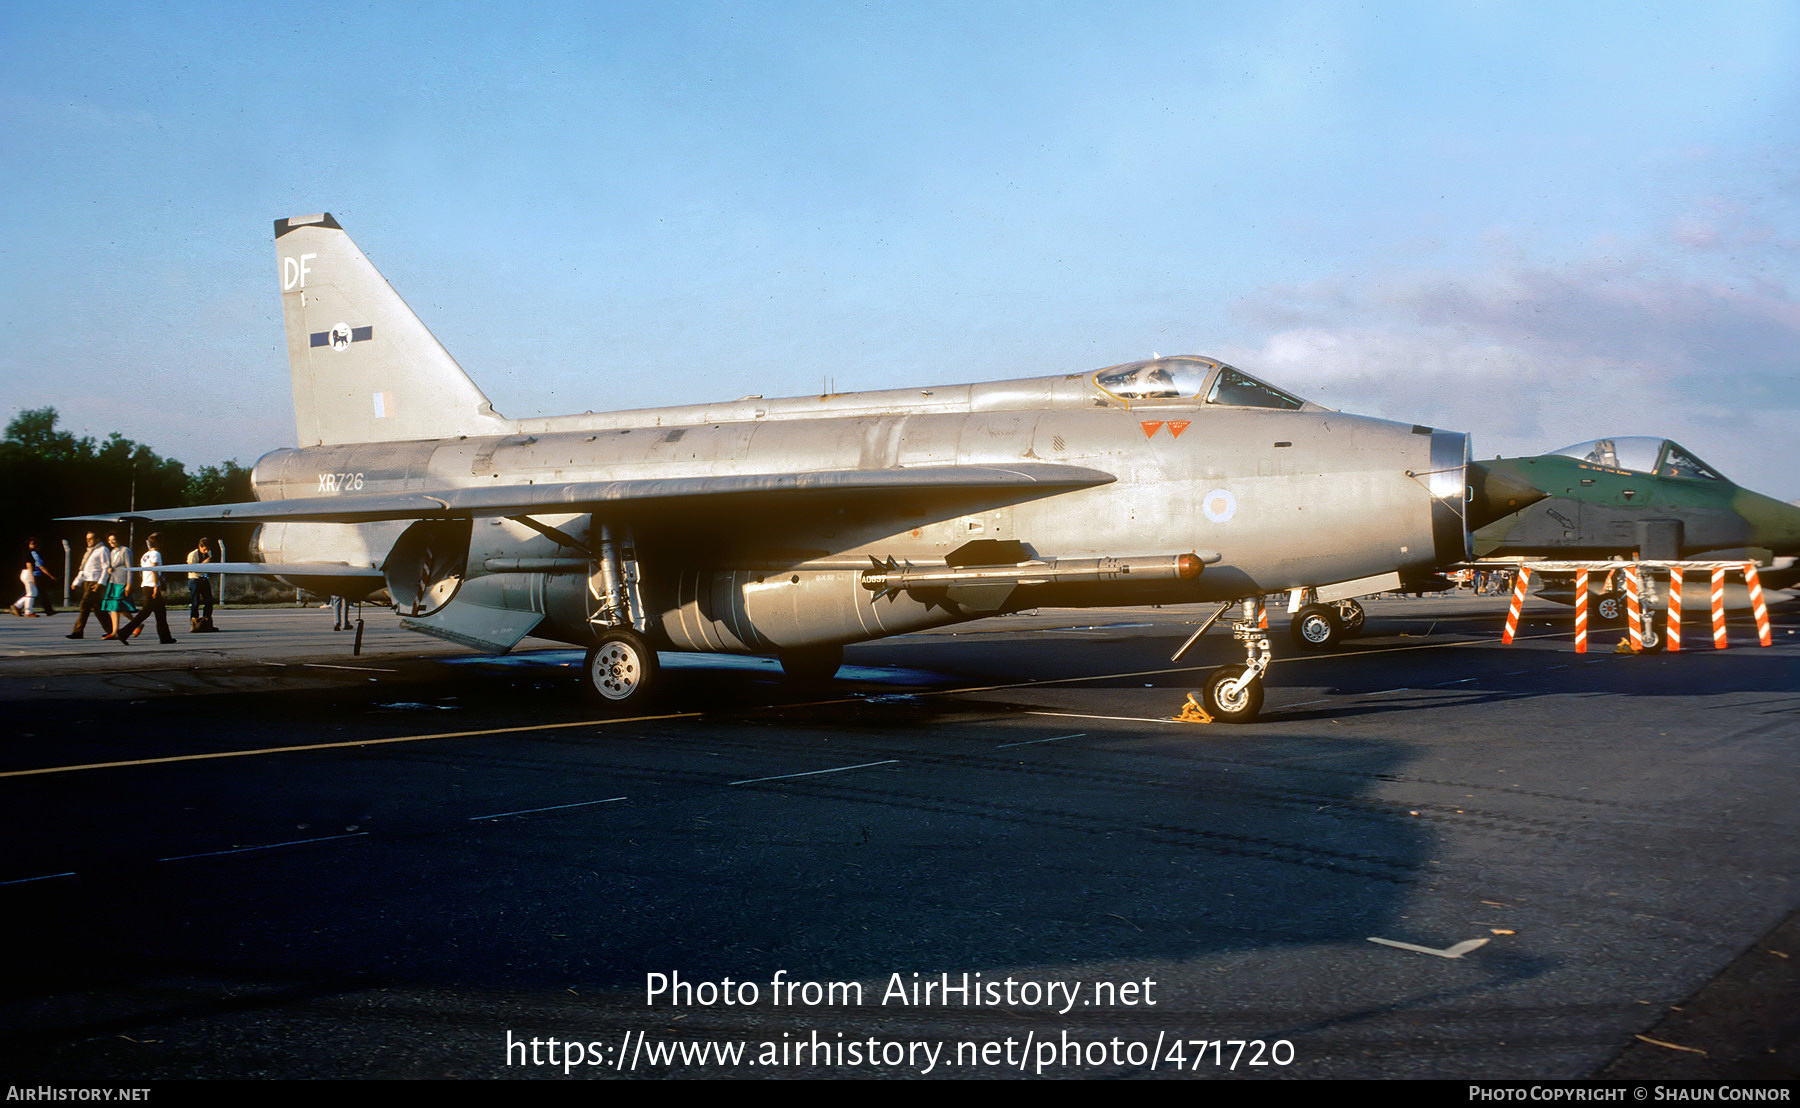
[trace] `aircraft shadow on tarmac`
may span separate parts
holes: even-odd
[[[953,672],[939,647],[893,643],[854,659],[911,676],[794,690],[758,668],[668,670],[671,699],[706,716],[604,729],[369,749],[365,754],[226,760],[152,777],[102,773],[40,779],[0,816],[26,870],[77,874],[3,889],[16,932],[3,1017],[7,1054],[31,1044],[370,987],[630,994],[650,972],[765,981],[778,969],[807,979],[881,981],[888,973],[982,973],[1162,960],[1410,935],[1401,916],[1438,841],[1431,824],[1375,795],[1378,781],[1405,772],[1407,746],[1377,739],[1324,738],[1281,727],[1325,718],[1419,712],[1570,693],[1693,695],[1692,684],[1657,677],[1671,661],[1711,692],[1791,691],[1795,660],[1746,648],[1692,658],[1589,658],[1478,647],[1436,661],[1452,684],[1423,696],[1280,708],[1255,727],[1206,730],[1092,729],[1082,741],[1105,751],[1075,758],[1064,747],[998,747],[991,722],[1005,720],[1009,744],[1068,735],[1070,721],[1023,722],[1032,703],[1001,690],[979,698],[937,695],[942,689],[1079,675],[1079,669],[1024,642],[996,645],[992,662],[955,653]],[[545,721],[591,718],[552,666],[464,668],[454,684],[70,706],[33,708],[117,725],[185,711],[172,725],[227,745],[225,722],[256,713],[284,729],[271,744],[346,731],[352,736],[516,725],[520,702]],[[1290,678],[1349,699],[1393,687],[1390,665],[1378,653],[1311,661]],[[840,763],[895,759],[869,771],[732,786],[731,759],[821,753]],[[1063,688],[1141,689],[1172,647],[1166,635],[1105,642],[1107,676]],[[1486,950],[1470,956],[1482,976],[1455,989],[1473,992],[1547,971],[1549,962]],[[479,814],[580,800],[586,782],[618,803],[476,821]],[[354,836],[272,850],[165,861],[186,854],[327,835]],[[1173,707],[1184,677],[1153,677]]]
[[[808,979],[882,981],[891,973],[995,975],[1042,966],[1078,977],[1083,966],[1412,935],[1398,918],[1436,843],[1428,824],[1368,792],[1407,760],[1397,743],[1307,739],[1235,728],[1228,757],[1210,753],[1183,733],[1133,734],[1100,757],[1004,748],[969,722],[970,704],[927,699],[776,711],[720,734],[682,720],[593,734],[390,747],[366,755],[209,761],[147,790],[141,777],[80,774],[41,780],[28,806],[10,808],[11,833],[105,813],[117,828],[49,835],[72,844],[60,862],[78,875],[4,890],[17,928],[6,1022],[14,1047],[197,1014],[374,986],[498,990],[639,990],[648,972],[767,981],[777,969]],[[898,761],[892,768],[733,787],[711,758],[833,749],[856,761],[859,741]],[[394,719],[391,690],[255,697],[256,708],[296,729]],[[478,821],[504,795],[552,805],[584,778],[627,801]],[[488,713],[534,680],[463,683],[456,726],[497,725]],[[166,860],[235,843],[271,843],[329,833],[355,836],[273,850]],[[1475,957],[1487,985],[1543,972],[1538,961]],[[1068,734],[1067,722],[1014,722],[1012,743]],[[209,697],[208,716],[228,717],[252,698]],[[906,733],[919,736],[916,752],[894,743]]]

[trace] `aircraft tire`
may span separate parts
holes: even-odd
[[[1296,645],[1305,650],[1324,650],[1333,645],[1344,634],[1344,628],[1334,608],[1321,604],[1304,605],[1290,620],[1290,635]]]
[[[1601,594],[1594,606],[1594,615],[1597,620],[1608,623],[1625,621],[1627,617],[1627,597],[1622,591]]]
[[[1346,636],[1353,636],[1361,632],[1365,621],[1365,611],[1358,601],[1351,599],[1339,601],[1334,605]]]
[[[1219,722],[1241,724],[1253,722],[1258,716],[1264,700],[1264,690],[1261,678],[1257,678],[1242,689],[1235,698],[1225,699],[1224,688],[1244,673],[1246,666],[1228,665],[1213,670],[1204,683],[1202,697],[1206,712]]]
[[[649,701],[659,683],[659,666],[656,653],[642,636],[628,629],[616,628],[603,632],[597,643],[587,653],[583,669],[585,691],[597,702],[614,710],[636,709]]]
[[[1641,633],[1641,653],[1660,653],[1666,645],[1666,621],[1658,619],[1655,612],[1644,612]]]
[[[779,652],[777,656],[785,676],[791,682],[804,685],[822,684],[833,679],[842,665],[843,651],[841,645],[829,645]]]

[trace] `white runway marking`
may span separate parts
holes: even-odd
[[[888,759],[880,761],[840,767],[735,781],[727,783],[732,786],[841,772],[881,765],[898,763],[899,759]]]
[[[1026,745],[1031,745],[1052,742],[1072,738],[1084,737],[1086,733],[1074,733],[1076,734],[1065,735],[1035,740],[1003,744],[998,745],[995,749],[1003,749]]]
[[[158,862],[169,862],[250,852],[314,843],[347,839],[367,836],[368,832],[355,832],[349,834],[326,836],[268,844],[263,844],[183,855],[160,858]]]
[[[1023,714],[1055,717],[1093,719],[1115,721],[1167,724],[1179,722],[1168,718],[1160,717],[1127,717],[1065,712],[1041,711],[1028,711]]]
[[[498,819],[511,816],[600,805],[625,800],[626,796],[617,796],[611,798],[513,811],[484,815],[467,817],[468,821],[476,821]]]
[[[1043,632],[1062,633],[1084,633],[1088,632],[1156,626],[1150,623],[1117,623],[1112,624],[1081,626],[1076,626],[1036,629]]]
[[[1490,939],[1484,938],[1465,940],[1442,950],[1420,945],[1377,937],[1369,937],[1368,941],[1400,949],[1451,959],[1460,959],[1463,955],[1488,943]]]
[[[0,886],[13,885],[57,878],[75,876],[74,870],[62,873],[50,874],[4,881],[0,881]]]

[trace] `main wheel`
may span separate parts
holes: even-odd
[[[1595,614],[1598,620],[1610,623],[1625,620],[1627,615],[1627,598],[1623,592],[1608,592],[1601,595],[1595,605]]]
[[[1226,687],[1246,671],[1246,666],[1230,665],[1213,670],[1203,686],[1202,699],[1206,712],[1222,723],[1252,723],[1259,715],[1264,699],[1264,691],[1261,677],[1249,682],[1234,696],[1227,693]]]
[[[777,656],[786,677],[795,683],[804,684],[821,684],[832,679],[841,667],[843,655],[842,646],[830,645],[779,652]]]
[[[659,670],[657,655],[642,636],[631,630],[616,628],[604,632],[595,646],[588,651],[584,664],[585,686],[588,693],[603,704],[613,708],[638,707],[647,701],[657,683]]]
[[[1328,648],[1343,634],[1343,628],[1334,609],[1328,605],[1312,604],[1302,607],[1290,620],[1290,633],[1295,644],[1304,649],[1319,650]]]
[[[1334,605],[1345,635],[1352,636],[1360,633],[1365,621],[1365,611],[1355,599],[1340,600]]]

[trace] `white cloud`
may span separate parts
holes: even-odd
[[[1800,492],[1800,304],[1788,290],[1765,280],[1705,283],[1677,278],[1646,262],[1616,260],[1557,268],[1505,267],[1479,278],[1448,274],[1407,275],[1363,282],[1273,289],[1237,305],[1238,315],[1273,327],[1260,347],[1241,347],[1224,352],[1251,370],[1333,407],[1473,432],[1478,456],[1537,453],[1604,434],[1650,434],[1675,438],[1749,487],[1788,499]]]

